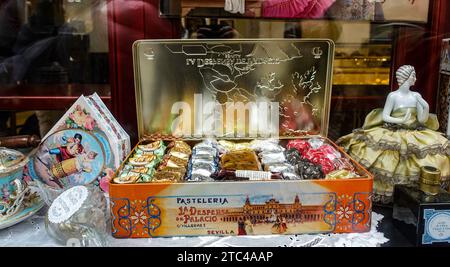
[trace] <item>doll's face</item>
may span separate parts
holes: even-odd
[[[416,78],[416,73],[417,72],[413,71],[408,79],[409,84],[411,85],[415,85],[417,79]]]

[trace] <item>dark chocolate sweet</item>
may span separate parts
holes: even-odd
[[[297,149],[293,148],[292,148],[290,149],[289,149],[284,152],[287,162],[291,164],[291,165],[295,165],[299,161],[303,158],[302,157],[300,153]]]
[[[312,179],[323,179],[325,176],[320,165],[317,165],[305,159],[303,159],[299,161],[295,167],[296,167],[297,174],[303,179],[311,180]]]

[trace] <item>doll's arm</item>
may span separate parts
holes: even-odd
[[[427,102],[423,99],[419,93],[415,93],[415,94],[417,101],[416,108],[417,106],[417,118],[420,123],[424,123],[428,120],[429,116],[429,106]]]
[[[408,110],[406,115],[402,118],[395,118],[391,116],[391,113],[393,109],[394,105],[394,98],[392,94],[393,93],[390,93],[387,98],[384,109],[383,110],[383,120],[388,123],[401,124],[405,122],[410,119],[411,114],[409,110]]]

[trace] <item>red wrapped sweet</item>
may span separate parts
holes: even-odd
[[[323,159],[318,163],[322,166],[322,169],[325,175],[327,175],[329,173],[334,171],[335,169],[333,162],[327,158]]]
[[[315,164],[319,164],[318,163],[321,159],[325,157],[325,154],[322,152],[318,150],[315,150],[311,149],[307,151],[303,154],[303,157],[307,159],[313,163]]]
[[[325,152],[320,149],[311,149],[305,153],[304,157],[309,160],[313,163],[322,166],[322,169],[325,175],[335,170],[335,168],[332,160],[330,160]]]
[[[318,150],[319,150],[325,153],[327,158],[328,158],[332,161],[338,158],[341,158],[341,156],[340,152],[336,150],[333,146],[327,144],[323,144]]]
[[[336,170],[347,170],[354,173],[355,169],[353,165],[348,158],[346,158],[340,157],[342,158],[338,158],[332,161],[334,165]]]
[[[298,139],[296,140],[290,140],[287,145],[286,148],[289,149],[294,148],[296,149],[303,155],[311,149],[311,146],[307,140]]]

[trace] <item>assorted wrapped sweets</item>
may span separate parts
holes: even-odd
[[[151,182],[153,177],[155,173],[155,169],[161,161],[166,149],[163,141],[159,140],[145,145],[139,145],[135,150],[132,157],[128,159],[122,170],[118,176],[114,180],[115,183],[128,184],[134,183],[138,183]]]
[[[289,163],[295,166],[296,173],[303,179],[343,179],[351,177],[358,177],[352,163],[346,158],[342,157],[341,153],[329,144],[326,144],[322,138],[313,138],[309,139],[304,139],[290,140],[286,147],[288,149],[284,152]]]
[[[166,146],[162,140],[156,141],[143,145],[138,145],[133,154],[124,165],[118,177],[114,178],[114,182],[124,184],[158,182],[180,182],[184,181],[193,182],[218,181],[275,180],[283,179],[290,180],[313,179],[344,179],[359,177],[356,173],[353,164],[331,145],[326,143],[320,138],[290,140],[284,148],[277,139],[255,140],[248,142],[234,142],[223,140],[217,141],[213,139],[208,139],[196,144],[192,147],[184,141],[172,141]]]
[[[136,183],[161,182],[177,182],[182,181],[187,171],[187,167],[191,152],[191,149],[189,145],[183,141],[173,141],[166,147],[162,140],[158,140],[144,145],[138,145],[132,157],[128,159],[119,175],[114,180],[115,183],[127,184]]]
[[[284,179],[296,180],[301,178],[296,174],[294,166],[287,161],[285,153],[285,148],[279,145],[279,140],[271,139],[267,140],[255,140],[251,142],[251,146],[254,150],[259,152],[258,154],[264,167],[264,171],[269,171],[273,173],[281,173]]]
[[[211,181],[215,180],[210,176],[218,171],[219,159],[219,151],[217,147],[217,142],[214,140],[206,140],[202,142],[195,145],[192,152],[191,159],[188,166],[188,174],[186,178],[187,181],[199,182],[200,181]]]
[[[172,141],[168,146],[168,150],[159,166],[153,176],[152,182],[181,182],[186,174],[189,160],[192,151],[190,147],[186,142],[182,141]]]

